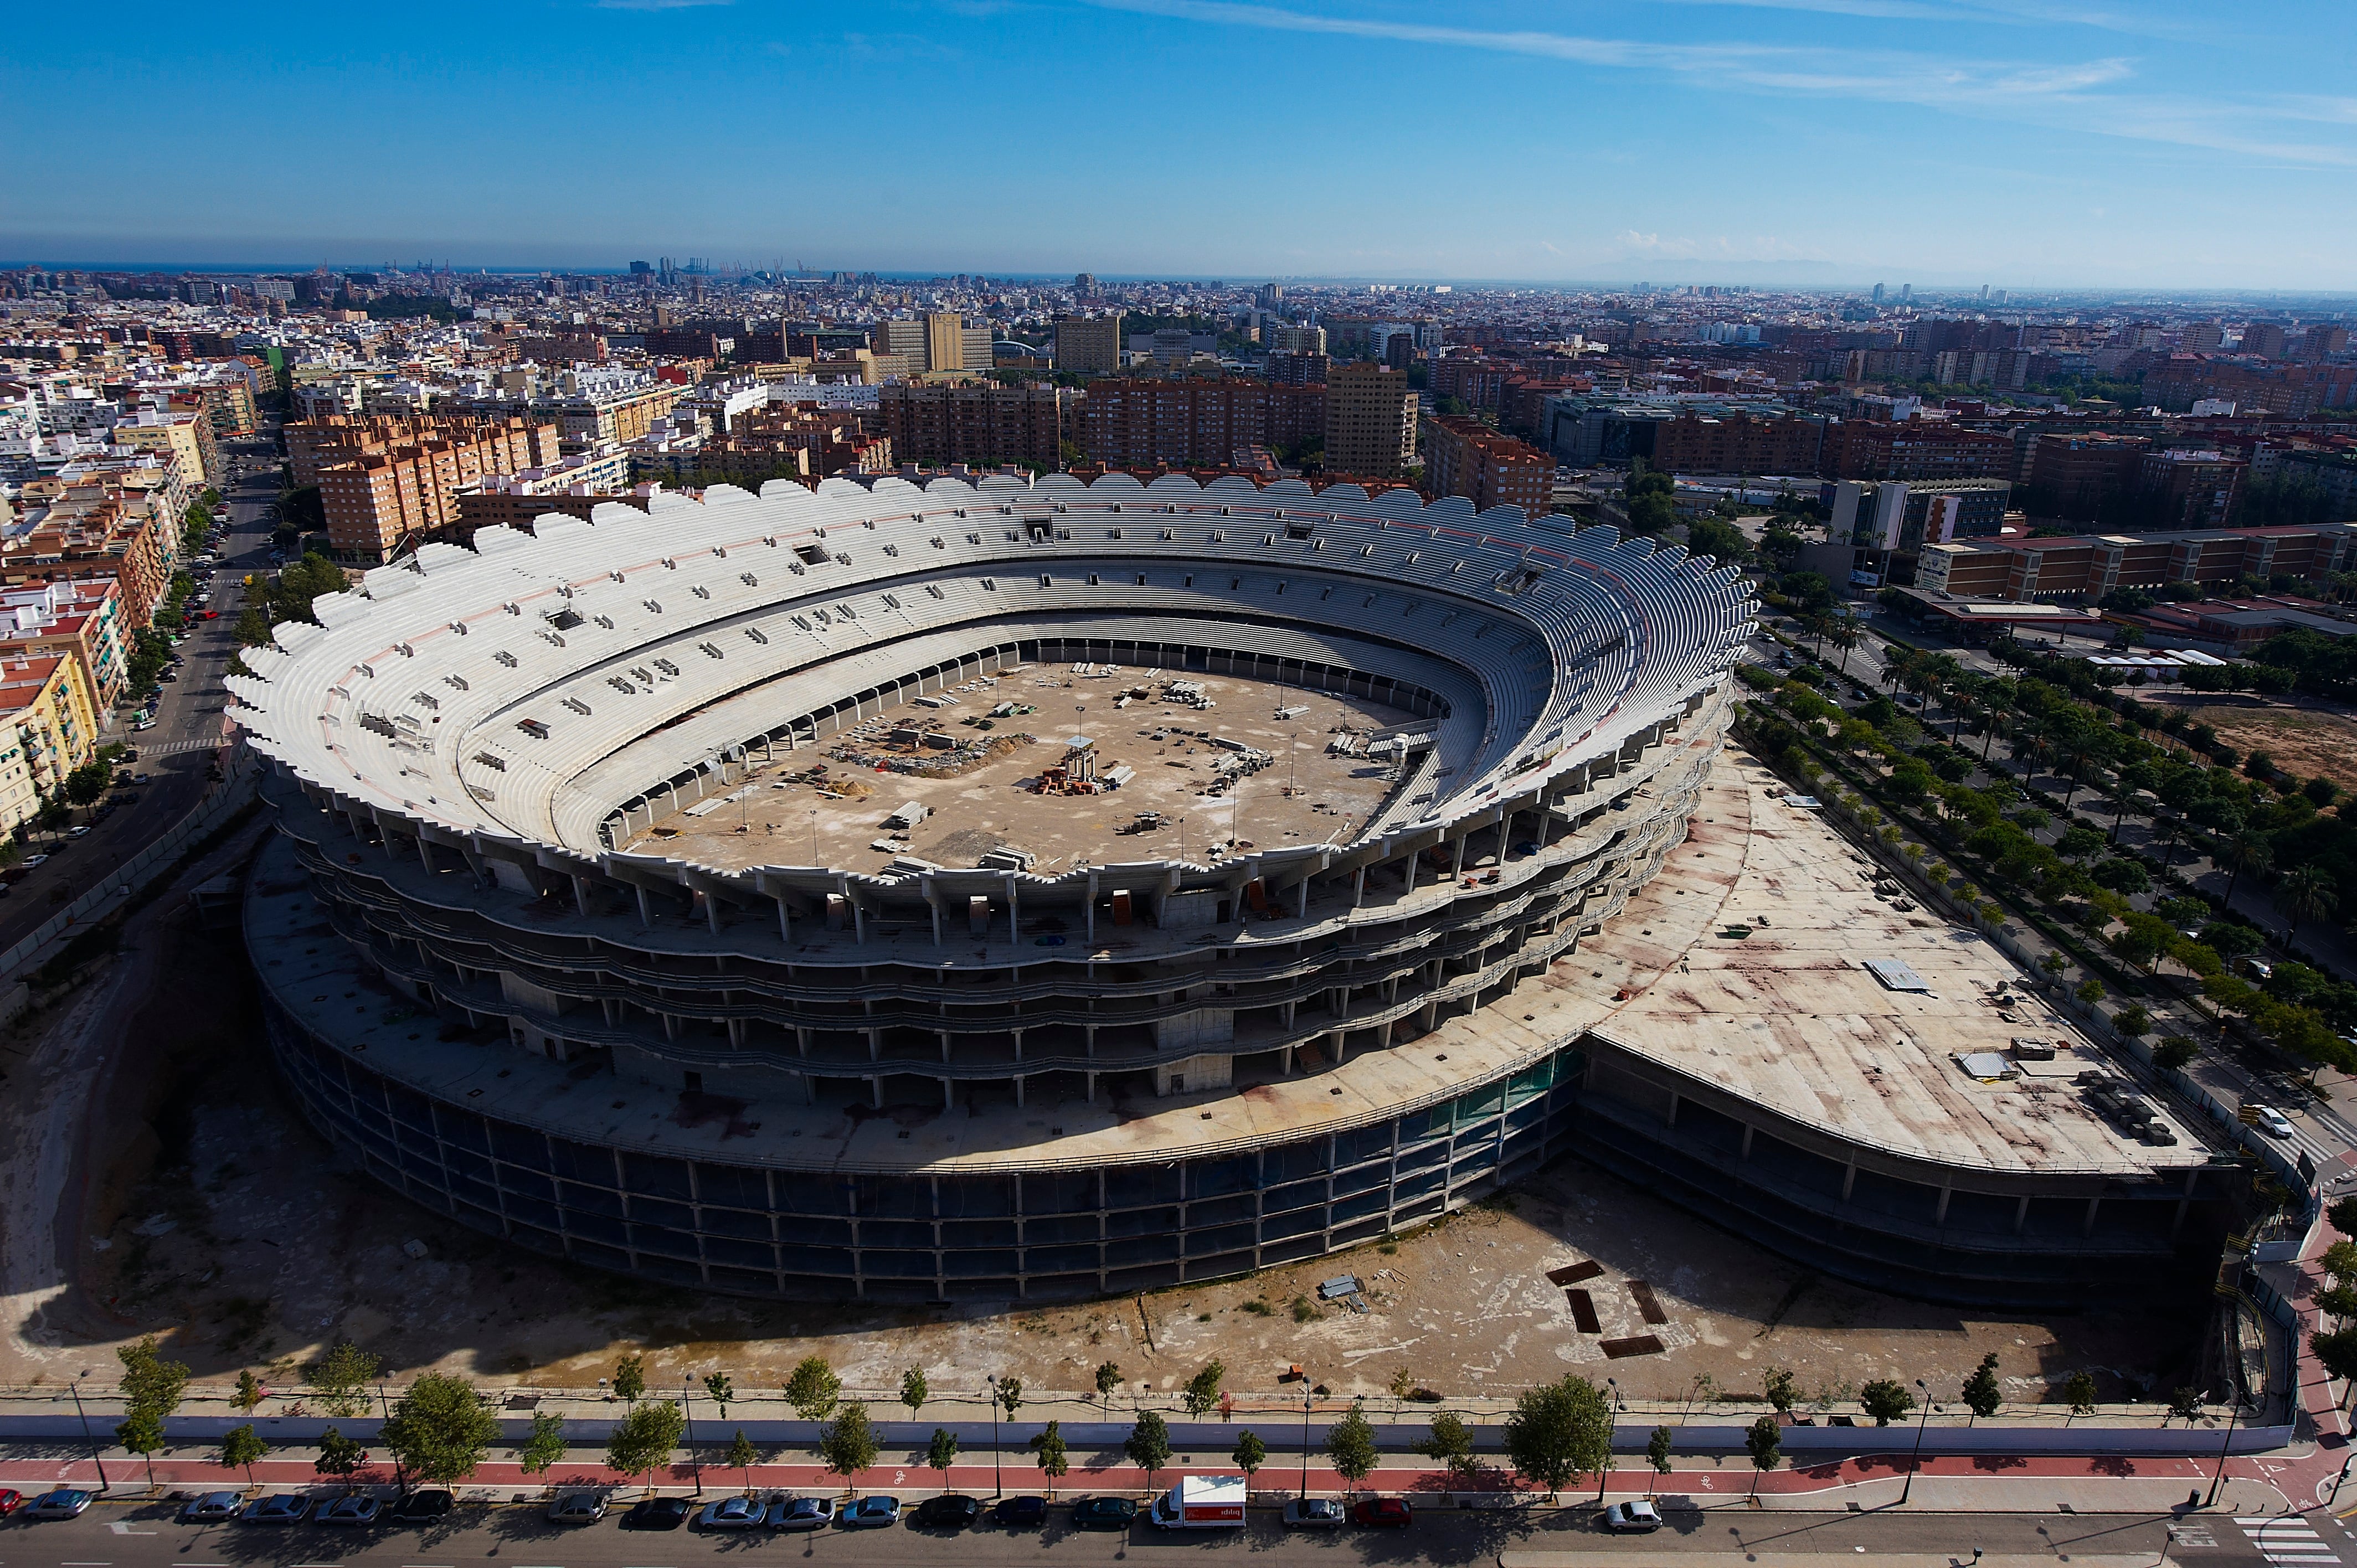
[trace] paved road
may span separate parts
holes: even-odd
[[[1672,1512],[1658,1534],[1614,1537],[1596,1528],[1590,1508],[1523,1513],[1426,1512],[1404,1531],[1286,1532],[1274,1516],[1257,1514],[1243,1531],[1157,1531],[1140,1523],[1126,1534],[1075,1531],[1059,1505],[1043,1530],[980,1530],[960,1535],[900,1527],[803,1535],[624,1531],[613,1519],[585,1527],[550,1526],[537,1508],[464,1505],[436,1529],[176,1525],[166,1505],[98,1506],[75,1521],[10,1520],[0,1526],[0,1563],[10,1568],[238,1568],[261,1563],[310,1568],[455,1568],[465,1563],[504,1568],[668,1568],[723,1557],[828,1559],[843,1563],[977,1564],[1054,1560],[1080,1563],[1195,1559],[1212,1552],[1274,1564],[1504,1563],[1506,1568],[1544,1568],[1556,1561],[1739,1563],[1766,1558],[1934,1564],[1972,1562],[1975,1549],[1987,1553],[1984,1568],[2064,1562],[2084,1568],[2148,1568],[2163,1557],[2191,1565],[2270,1563],[2321,1568],[2357,1562],[2357,1538],[2327,1515],[2266,1520],[2197,1513],[2179,1522],[2163,1515],[1867,1513],[1718,1515]]]
[[[221,710],[229,698],[220,681],[230,655],[244,573],[264,569],[270,533],[261,512],[276,496],[276,478],[269,476],[227,489],[233,530],[210,607],[221,618],[199,622],[178,649],[185,660],[175,682],[166,684],[156,726],[133,734],[109,712],[101,740],[131,744],[140,752],[133,769],[149,774],[150,782],[137,789],[137,798],[81,837],[36,842],[35,851],[50,856],[0,898],[0,950],[18,941],[113,868],[167,831],[204,798],[209,755],[222,736]]]

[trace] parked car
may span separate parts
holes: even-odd
[[[791,1497],[780,1499],[770,1505],[768,1522],[772,1530],[798,1531],[821,1530],[832,1522],[834,1511],[833,1499],[823,1497]]]
[[[970,1528],[981,1522],[982,1506],[974,1497],[962,1494],[943,1494],[925,1499],[915,1510],[915,1522],[920,1527],[954,1530]]]
[[[0,1517],[5,1517],[17,1511],[24,1502],[22,1493],[13,1488],[0,1488]]]
[[[1027,1495],[1003,1498],[991,1510],[992,1521],[998,1525],[1010,1528],[1038,1528],[1044,1524],[1047,1505],[1045,1499],[1038,1496]]]
[[[1650,1532],[1660,1528],[1663,1520],[1653,1504],[1648,1501],[1631,1500],[1612,1505],[1602,1511],[1598,1520],[1606,1530],[1618,1532]]]
[[[1404,1528],[1412,1523],[1413,1514],[1408,1505],[1404,1499],[1394,1498],[1368,1498],[1356,1502],[1351,1511],[1353,1520],[1359,1525],[1378,1528]]]
[[[700,1528],[719,1530],[734,1530],[758,1528],[765,1522],[766,1509],[758,1498],[741,1496],[734,1496],[711,1502],[701,1511],[697,1521]]]
[[[66,835],[70,838],[78,838],[85,835],[91,830],[88,824],[78,824],[66,830]]]
[[[402,1498],[390,1511],[391,1521],[397,1523],[429,1523],[439,1520],[450,1512],[455,1504],[454,1493],[445,1488],[421,1488]]]
[[[92,1494],[85,1489],[61,1488],[38,1495],[25,1511],[35,1519],[69,1519],[77,1517],[86,1510],[92,1499]]]
[[[49,856],[46,853],[28,855],[19,864],[25,868],[29,870],[45,863]]]
[[[245,1524],[264,1525],[290,1524],[301,1521],[309,1511],[310,1498],[296,1494],[281,1494],[258,1498],[246,1505],[238,1516],[239,1521]]]
[[[880,1495],[872,1495],[850,1503],[837,1514],[836,1521],[839,1526],[848,1528],[887,1527],[897,1523],[901,1507],[897,1498]]]
[[[1091,1497],[1080,1499],[1074,1505],[1071,1519],[1072,1525],[1078,1529],[1114,1530],[1128,1530],[1137,1514],[1137,1504],[1130,1498],[1114,1497]]]
[[[382,1503],[377,1498],[365,1494],[350,1494],[335,1499],[321,1507],[313,1517],[313,1523],[323,1525],[370,1525],[376,1522],[382,1510]]]
[[[620,1521],[622,1528],[635,1530],[670,1530],[678,1528],[694,1512],[690,1500],[681,1498],[659,1497],[642,1499],[626,1511]]]
[[[178,1512],[175,1519],[181,1523],[210,1523],[225,1521],[236,1518],[244,1501],[237,1491],[214,1491],[201,1494],[188,1500]]]
[[[1341,1503],[1334,1498],[1290,1498],[1284,1507],[1283,1522],[1286,1528],[1337,1528],[1344,1522],[1345,1514]]]
[[[601,1520],[607,1511],[605,1498],[594,1492],[573,1492],[561,1495],[550,1504],[545,1516],[549,1522],[568,1525],[587,1525]]]

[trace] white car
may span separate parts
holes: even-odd
[[[2293,1124],[2278,1111],[2271,1107],[2260,1106],[2255,1108],[2255,1113],[2257,1123],[2264,1131],[2275,1137],[2287,1139],[2294,1135]]]
[[[1599,1517],[1599,1521],[1606,1530],[1617,1532],[1650,1532],[1660,1528],[1663,1520],[1653,1504],[1648,1501],[1632,1500],[1613,1505],[1605,1509]]]

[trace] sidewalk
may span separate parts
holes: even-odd
[[[2206,1498],[2216,1464],[2189,1457],[2046,1459],[1926,1457],[1910,1485],[1904,1456],[1879,1457],[1757,1474],[1745,1458],[1684,1460],[1666,1477],[1624,1462],[1607,1477],[1605,1494],[1614,1498],[1656,1497],[1666,1510],[1866,1510],[1906,1506],[1912,1511],[2159,1513],[2183,1508],[2192,1492]],[[994,1467],[987,1449],[964,1448],[945,1476],[925,1466],[921,1450],[860,1474],[856,1489],[915,1496],[941,1491],[1040,1492],[1047,1487],[1031,1453],[1010,1442]],[[1547,1507],[1543,1494],[1497,1469],[1485,1470],[1475,1487],[1454,1488],[1448,1472],[1426,1463],[1382,1464],[1355,1490],[1408,1496],[1426,1507]],[[460,1490],[478,1500],[537,1504],[554,1488],[613,1488],[635,1496],[646,1480],[610,1472],[594,1455],[577,1452],[543,1476],[526,1476],[511,1459],[487,1462]],[[737,1469],[703,1458],[700,1494],[714,1498],[747,1489],[840,1492],[846,1484],[807,1454],[795,1454]],[[2279,1459],[2232,1459],[2215,1509],[2246,1516],[2287,1512],[2294,1504],[2266,1472],[2287,1467]],[[1147,1476],[1116,1451],[1073,1454],[1071,1469],[1054,1488],[1060,1498],[1093,1492],[1146,1493]],[[0,1454],[0,1482],[24,1488],[98,1483],[91,1458]],[[245,1476],[188,1455],[158,1458],[154,1476],[161,1491],[246,1489]],[[299,1457],[266,1459],[253,1467],[260,1489],[341,1489]],[[1304,1489],[1299,1456],[1273,1453],[1255,1477],[1254,1498],[1274,1503]],[[1226,1451],[1180,1448],[1152,1480],[1157,1490],[1181,1474],[1233,1470]],[[148,1497],[145,1468],[135,1458],[107,1458],[111,1501]],[[1335,1496],[1352,1489],[1318,1456],[1305,1470],[1308,1492]],[[654,1477],[664,1492],[698,1488],[697,1466],[680,1462]],[[1556,1507],[1592,1507],[1598,1491],[1593,1475],[1563,1492]],[[355,1478],[362,1486],[391,1487],[397,1478],[381,1461]]]

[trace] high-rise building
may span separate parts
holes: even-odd
[[[2287,347],[2288,328],[2285,323],[2265,322],[2247,325],[2241,338],[2241,352],[2276,359],[2283,357]]]
[[[1265,310],[1275,310],[1281,306],[1285,295],[1283,285],[1272,282],[1259,286],[1255,291],[1254,298],[1257,307]]]
[[[1471,500],[1478,512],[1501,505],[1515,506],[1535,519],[1551,507],[1554,463],[1547,456],[1518,440],[1500,434],[1476,419],[1442,415],[1427,426],[1424,490],[1434,499],[1455,495]]]
[[[2247,464],[2242,457],[2213,449],[2174,449],[2143,454],[2136,485],[2147,526],[2164,529],[2214,529],[2227,527],[2233,517]]]
[[[1091,458],[1118,467],[1227,465],[1238,450],[1253,446],[1289,448],[1324,429],[1324,388],[1318,385],[1275,385],[1242,379],[1181,377],[1164,379],[1106,379],[1091,383],[1082,413],[1082,446]]]
[[[1275,328],[1269,345],[1273,353],[1322,355],[1328,354],[1327,336],[1324,328],[1313,326],[1283,326]]]
[[[879,354],[899,357],[910,365],[921,369],[927,364],[927,323],[921,320],[895,317],[877,323],[873,338],[875,351]]]
[[[992,384],[917,385],[888,383],[879,390],[877,416],[897,460],[923,464],[1021,462],[1054,468],[1061,463],[1062,401],[1072,394],[1046,386],[1013,387]]]
[[[936,373],[958,371],[968,368],[965,358],[963,319],[957,312],[931,312],[923,318],[926,332],[925,362],[927,371]],[[985,363],[975,369],[988,369]]]
[[[1056,370],[1081,374],[1107,374],[1118,372],[1123,367],[1122,317],[1117,313],[1103,317],[1059,317],[1055,323],[1054,361]]]
[[[1093,274],[1084,272],[1076,274],[1072,286],[1072,292],[1076,297],[1083,299],[1095,298],[1100,292],[1098,283]]]
[[[2151,444],[2147,438],[2098,433],[2083,435],[2047,433],[2039,435],[2031,460],[2025,506],[2031,514],[2088,521],[2098,520],[2108,501],[2129,491],[2136,484],[2144,454]]]
[[[1325,404],[1324,467],[1329,473],[1372,478],[1388,478],[1399,476],[1415,456],[1417,404],[1405,372],[1362,361],[1334,368],[1329,374]]]

